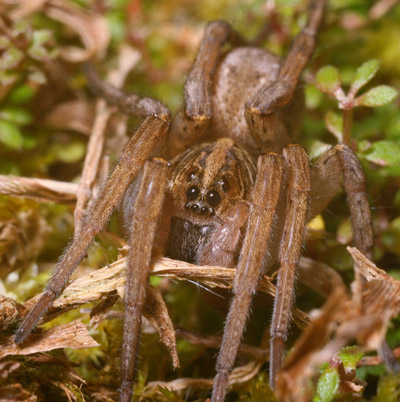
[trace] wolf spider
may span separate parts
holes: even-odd
[[[324,209],[343,184],[350,208],[356,247],[368,254],[373,246],[370,211],[366,195],[364,174],[356,155],[345,145],[339,144],[324,153],[312,167],[302,146],[290,144],[298,129],[303,105],[298,78],[313,53],[317,32],[324,14],[325,0],[312,0],[307,24],[294,41],[284,62],[266,50],[249,46],[223,21],[212,22],[208,25],[184,88],[185,108],[172,119],[168,109],[157,100],[124,93],[99,79],[92,69],[87,70],[89,82],[95,91],[122,111],[145,119],[127,145],[121,158],[86,215],[81,228],[59,262],[41,298],[20,325],[15,338],[18,345],[25,340],[40,318],[65,287],[70,276],[79,262],[84,256],[96,233],[102,230],[116,207],[121,204],[124,226],[128,234],[130,247],[126,283],[124,332],[123,336],[121,402],[131,401],[142,313],[152,258],[155,253],[201,265],[217,265],[237,268],[232,299],[217,363],[211,402],[223,401],[228,388],[228,375],[233,367],[251,303],[260,276],[278,262],[280,266],[270,334],[270,382],[273,387],[284,355],[284,347],[293,304],[296,267],[300,254],[306,222]],[[231,50],[223,54],[225,44],[231,44]]]

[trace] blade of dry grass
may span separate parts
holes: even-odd
[[[62,203],[73,203],[76,199],[77,185],[73,183],[63,182],[52,180],[0,175],[0,194],[19,197],[23,197],[35,199],[41,201],[48,201]]]
[[[192,344],[203,346],[210,348],[218,349],[220,347],[222,340],[222,336],[208,335],[207,336],[193,333],[182,329],[178,329],[176,334],[180,337],[185,339]],[[266,347],[258,347],[245,344],[241,343],[239,347],[239,353],[250,357],[253,359],[261,361],[269,361],[269,345],[266,345]]]
[[[101,99],[97,101],[94,123],[91,132],[84,163],[82,174],[77,193],[77,201],[74,214],[75,228],[75,234],[79,233],[81,227],[81,223],[85,210],[86,204],[91,197],[92,191],[100,165],[101,156],[103,152],[107,124],[110,117],[115,108],[107,105],[105,100]],[[121,46],[117,68],[109,73],[107,81],[111,84],[118,88],[122,87],[128,74],[132,68],[136,65],[140,58],[140,54],[135,50],[128,46]]]
[[[213,379],[203,378],[182,378],[168,382],[154,381],[147,384],[143,393],[143,396],[148,397],[155,397],[158,388],[166,388],[171,391],[181,391],[189,388],[206,389],[211,389],[213,385]],[[229,384],[232,385],[244,383],[252,379],[259,371],[262,365],[262,362],[254,361],[250,361],[248,364],[235,368],[229,376]]]

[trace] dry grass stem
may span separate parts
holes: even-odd
[[[207,335],[207,336],[202,335],[193,333],[182,329],[177,330],[177,335],[185,339],[192,344],[203,346],[210,348],[218,349],[220,347],[222,340],[222,336]],[[241,343],[239,347],[239,353],[250,357],[253,359],[260,361],[269,361],[269,346],[267,343],[266,347],[258,347],[245,344]]]
[[[125,282],[126,257],[121,259],[110,265],[82,277],[70,283],[63,293],[52,305],[42,323],[48,321],[65,312],[88,303],[98,303],[92,310],[91,315],[93,325],[97,326],[105,317],[119,296],[123,299]],[[207,286],[214,287],[231,288],[236,271],[230,268],[203,266],[199,266],[166,258],[158,258],[154,264],[152,274],[157,276],[183,280],[188,279],[201,282]],[[149,287],[144,315],[159,332],[161,341],[165,344],[171,355],[175,367],[179,367],[179,361],[176,349],[175,331],[163,299],[157,289]],[[5,306],[11,305],[1,316],[1,324],[5,330],[20,316],[25,316],[35,303],[40,294],[36,296],[29,300],[24,305],[5,303],[1,304]],[[262,361],[266,361],[266,352],[244,344],[241,348],[243,353],[253,356]],[[276,291],[274,286],[265,275],[260,282],[259,290],[272,294]],[[296,309],[294,313],[303,326],[308,320],[307,314]],[[49,349],[53,349],[52,342]],[[69,334],[70,339],[73,334]]]
[[[171,391],[181,391],[189,388],[206,389],[211,389],[213,385],[213,379],[203,378],[182,378],[168,382],[154,381],[147,384],[144,391],[143,396],[150,395],[154,395],[154,393],[159,387],[168,389]],[[258,361],[250,361],[248,364],[235,368],[229,376],[229,384],[231,385],[240,384],[249,381],[257,375],[263,363]]]
[[[85,304],[102,301],[106,298],[111,297],[117,292],[122,299],[124,295],[125,277],[126,265],[127,261],[125,257],[109,265],[77,279],[71,282],[66,288],[59,298],[57,298],[45,317],[41,322],[46,322],[65,312],[79,307]],[[235,275],[235,269],[231,268],[208,266],[197,266],[192,264],[163,257],[155,259],[152,271],[152,275],[174,279],[183,280],[189,280],[193,282],[200,282],[205,285],[210,287],[231,288]],[[275,293],[275,286],[272,284],[267,276],[263,276],[257,289],[273,296]],[[308,323],[309,319],[307,314],[298,309],[294,309],[295,322],[302,327]],[[23,317],[31,309],[41,295],[41,293],[23,304],[24,308]]]
[[[0,387],[0,400],[2,401],[15,402],[19,401],[30,402],[37,402],[37,397],[29,392],[23,388],[21,384],[17,383],[13,384],[5,385]]]
[[[48,112],[41,123],[46,127],[59,130],[71,130],[86,135],[90,135],[93,124],[95,110],[92,104],[85,100],[80,99],[76,99],[71,101],[67,101],[56,105]],[[74,119],[70,117],[74,115]]]
[[[31,178],[0,175],[0,194],[11,196],[31,198],[40,201],[64,203],[73,203],[76,199],[77,188],[78,188],[77,184],[46,179],[41,179]]]
[[[84,213],[86,204],[91,197],[92,191],[100,165],[101,156],[103,152],[107,124],[114,108],[107,105],[105,100],[101,99],[97,101],[96,108],[95,117],[86,153],[82,175],[79,185],[77,195],[77,201],[74,214],[75,228],[75,234],[79,233],[81,227],[81,223]],[[122,87],[128,74],[132,68],[136,65],[140,58],[140,54],[128,46],[122,46],[120,52],[117,70],[113,70],[109,73],[107,81],[111,84],[118,88]]]

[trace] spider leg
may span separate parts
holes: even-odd
[[[310,195],[311,201],[308,219],[312,219],[316,215],[320,213],[343,186],[345,190],[348,200],[354,236],[354,245],[369,258],[371,258],[374,242],[371,213],[366,192],[365,176],[361,165],[357,157],[351,149],[343,144],[338,144],[321,155],[313,167],[312,172],[312,187]]]
[[[309,200],[309,194],[311,186],[310,181],[310,175],[309,160],[305,151],[301,146],[295,145],[290,145],[284,149],[283,153],[287,166],[287,192],[286,215],[283,233],[281,241],[279,258],[280,262],[280,268],[278,276],[276,294],[274,304],[274,310],[270,332],[271,336],[270,355],[270,380],[271,386],[274,386],[279,368],[281,366],[288,327],[291,319],[291,312],[294,300],[294,288],[296,277],[296,266],[300,257],[303,239]]]
[[[321,212],[327,205],[331,199],[340,189],[342,185],[345,190],[349,206],[353,232],[354,246],[371,260],[373,255],[374,238],[371,213],[366,191],[366,186],[365,175],[359,160],[352,150],[347,146],[343,144],[338,144],[321,155],[312,169],[312,179],[311,202],[309,215],[309,219]],[[384,358],[385,364],[389,371],[395,372],[399,372],[399,364],[388,344],[384,340],[380,347],[379,352]],[[362,277],[359,280],[362,286]]]
[[[289,143],[289,136],[282,120],[282,118],[279,114],[279,110],[290,102],[297,87],[300,75],[305,67],[313,52],[315,47],[317,31],[322,21],[326,0],[312,0],[309,15],[308,21],[305,27],[294,40],[290,50],[279,72],[278,78],[274,84],[269,86],[263,85],[245,105],[245,114],[246,120],[254,139],[262,151],[272,151],[280,152],[283,146]]]
[[[169,121],[171,117],[171,113],[167,107],[159,101],[155,99],[147,97],[142,97],[135,94],[128,94],[116,87],[102,80],[98,75],[93,67],[90,63],[85,63],[83,67],[89,86],[93,93],[104,99],[109,103],[117,106],[121,112],[142,118],[145,118],[151,115],[156,115],[164,120]]]
[[[125,306],[125,314],[121,365],[122,382],[120,390],[120,402],[130,402],[132,394],[136,363],[136,357],[140,332],[142,311],[145,301],[154,240],[159,219],[164,201],[169,170],[167,162],[161,159],[155,159],[145,163],[143,176],[135,205],[135,213],[132,224],[130,244],[124,302]]]
[[[260,276],[263,270],[263,263],[266,252],[277,205],[280,197],[280,190],[283,172],[283,160],[278,154],[271,153],[260,156],[258,163],[258,172],[255,184],[250,198],[250,210],[245,237],[240,256],[234,283],[234,294],[225,326],[223,339],[217,362],[217,374],[214,380],[212,402],[223,402],[228,384],[228,375],[232,369],[245,325],[252,297],[254,293]]]
[[[91,207],[85,214],[80,231],[74,238],[55,267],[54,274],[48,283],[42,296],[25,318],[17,330],[15,337],[15,342],[20,345],[33,329],[38,321],[65,287],[70,276],[84,256],[95,235],[102,230],[109,219],[114,209],[120,202],[129,184],[138,173],[151,153],[155,145],[167,134],[169,124],[157,117],[151,116],[144,121],[126,146],[124,153]]]
[[[174,118],[169,139],[169,146],[173,155],[180,153],[194,144],[194,141],[198,140],[210,124],[212,117],[212,80],[214,71],[219,61],[222,51],[223,46],[228,42],[234,45],[244,44],[245,40],[240,35],[235,32],[227,22],[223,21],[213,21],[208,24],[201,42],[194,62],[185,84],[184,89],[184,95],[185,103],[184,112],[178,113]]]

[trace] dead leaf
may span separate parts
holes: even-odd
[[[6,402],[16,402],[20,401],[27,402],[37,402],[37,397],[24,389],[21,384],[16,383],[14,384],[7,385],[0,387],[0,401]]]
[[[10,328],[17,321],[24,310],[24,308],[21,304],[10,298],[8,298],[0,294],[0,330],[4,331]]]
[[[0,377],[2,380],[6,380],[10,374],[17,370],[21,367],[21,363],[17,361],[9,360],[1,362],[0,363]]]
[[[337,352],[344,346],[356,338],[363,351],[376,350],[382,346],[390,320],[398,315],[400,311],[400,282],[391,277],[385,272],[378,268],[356,248],[347,247],[355,262],[354,267],[366,280],[361,289],[361,294],[358,287],[350,299],[343,287],[339,287],[328,300],[296,343],[292,352],[286,360],[278,377],[276,390],[280,400],[287,401],[306,402],[310,396],[310,390],[307,386],[311,377],[315,375],[322,363],[330,361]],[[363,384],[351,384],[357,387]]]
[[[100,302],[93,307],[90,313],[90,326],[95,329],[96,329],[107,316],[107,315],[115,303],[119,298],[119,296],[116,292],[105,295],[100,301]]]
[[[174,326],[169,316],[167,307],[160,291],[152,286],[148,286],[146,297],[146,302],[143,310],[143,314],[159,332],[161,342],[166,346],[171,356],[174,368],[179,368],[180,366],[178,354],[176,348],[176,342]]]
[[[45,332],[31,334],[28,342],[20,346],[16,345],[14,341],[14,335],[0,340],[0,359],[9,355],[27,355],[35,353],[48,351],[61,348],[68,348],[79,349],[98,346],[100,345],[89,335],[86,326],[79,320],[65,325],[52,328]]]
[[[276,392],[279,400],[286,401],[307,401],[309,396],[309,388],[304,385],[323,361],[329,361],[330,356],[325,353],[320,353],[323,349],[334,329],[334,324],[343,314],[344,303],[348,298],[344,287],[338,287],[333,293],[304,332],[296,342],[294,348],[285,361],[278,376],[276,387]]]
[[[39,255],[45,244],[50,228],[45,219],[37,211],[33,210],[21,211],[14,213],[14,218],[4,222],[0,222],[0,254],[1,276],[3,278],[18,267],[20,271]]]
[[[85,135],[89,135],[93,124],[94,116],[94,108],[92,104],[84,100],[77,99],[77,100],[70,101],[58,104],[44,117],[42,124],[46,127],[54,129],[70,130],[78,132]]]

